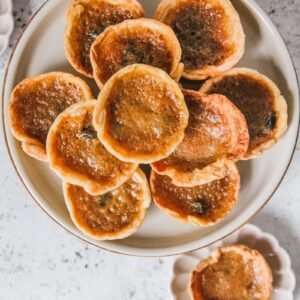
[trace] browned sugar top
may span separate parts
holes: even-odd
[[[153,183],[155,190],[153,192],[155,201],[161,206],[178,213],[183,219],[190,215],[206,222],[214,222],[228,214],[236,201],[237,179],[234,175],[229,175],[220,180],[214,181],[208,184],[196,186],[191,188],[181,187],[174,185],[169,177],[155,174]]]
[[[250,75],[238,74],[239,75],[226,76],[220,81],[213,84],[208,93],[218,93],[226,96],[240,109],[245,116],[249,130],[250,138],[250,143],[249,150],[253,149],[267,140],[273,137],[277,119],[274,110],[274,93],[264,82],[254,78]]]
[[[134,72],[125,74],[122,78],[117,79],[112,88],[108,97],[107,104],[107,114],[106,125],[108,133],[122,148],[129,152],[141,154],[152,154],[160,153],[169,143],[171,138],[177,135],[179,131],[183,130],[183,122],[186,118],[185,112],[182,109],[182,103],[178,99],[178,94],[173,92],[173,86],[169,85],[156,76],[143,70],[135,70]]]
[[[230,56],[235,49],[235,47],[230,40],[230,33],[226,31],[226,24],[228,21],[226,14],[221,6],[212,5],[206,0],[204,1],[190,1],[189,3],[185,2],[173,9],[169,11],[169,15],[166,18],[168,23],[173,29],[181,45],[182,51],[182,60],[186,69],[191,70],[200,69],[207,66],[214,65],[212,66],[220,65]]]
[[[158,162],[154,163],[158,169],[164,169],[168,166],[172,166],[179,170],[186,172],[191,171],[197,168],[200,169],[214,162],[219,158],[223,157],[228,152],[227,145],[232,134],[231,129],[226,122],[222,110],[221,106],[216,105],[216,101],[203,101],[208,96],[192,93],[188,91],[183,91],[185,99],[189,112],[189,120],[187,128],[185,130],[185,135],[183,140],[181,143],[170,156]]]
[[[101,34],[108,26],[117,24],[127,19],[135,19],[143,16],[134,8],[130,9],[130,5],[123,6],[110,4],[103,1],[98,2],[94,0],[93,2],[82,4],[84,8],[80,15],[80,17],[73,26],[71,31],[72,43],[72,49],[77,57],[82,68],[84,68],[87,72],[92,73],[92,68],[89,55],[91,46],[99,34]]]
[[[23,132],[32,138],[37,140],[44,144],[45,144],[48,132],[56,117],[69,106],[84,99],[83,92],[74,84],[62,79],[54,79],[51,77],[38,81],[27,81],[26,83],[22,83],[16,88],[12,105],[13,117],[13,121],[17,126],[21,128]]]
[[[228,300],[267,300],[264,289],[264,284],[266,284],[263,278],[261,278],[259,266],[251,259],[243,256],[231,250],[230,252],[222,253],[221,257],[218,262],[207,267],[204,271],[197,274],[193,287],[192,287],[197,300],[204,299],[199,296],[200,292],[204,297],[205,300],[213,300],[217,299]]]
[[[93,180],[97,180],[99,183],[108,184],[117,177],[124,174],[128,174],[132,172],[132,164],[128,163],[122,162],[109,153],[100,142],[92,124],[93,106],[91,106],[85,110],[87,111],[69,116],[68,114],[60,123],[55,138],[55,148],[58,153],[59,158],[63,164],[80,173],[84,174]]]
[[[117,232],[131,225],[141,214],[141,204],[143,193],[141,185],[136,179],[132,178],[118,188],[110,192],[97,196],[92,196],[85,192],[83,188],[73,185],[68,185],[68,189],[69,197],[74,207],[74,213],[76,221],[80,223],[81,225],[94,234],[109,233]]]
[[[117,32],[111,30],[99,44],[95,48],[97,58],[96,62],[100,69],[99,77],[102,82],[106,82],[114,73],[126,66],[136,63],[145,64],[160,68],[169,73],[172,69],[173,57],[173,50],[168,43],[170,43],[165,36],[156,30],[137,25],[132,27],[123,27]]]

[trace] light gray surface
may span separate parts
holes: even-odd
[[[169,292],[169,284],[174,258],[153,259],[126,257],[99,250],[79,240],[66,232],[49,218],[33,201],[29,196],[18,179],[9,160],[4,144],[2,130],[0,136],[0,300],[21,299],[47,300],[58,299],[93,299],[125,300],[129,299],[146,300],[171,299]],[[282,246],[290,253],[298,282],[300,278],[300,174],[300,149],[299,144],[291,166],[281,186],[271,201],[252,221],[266,231],[273,233],[279,240]],[[282,34],[290,50],[295,63],[298,75],[300,75],[300,0],[288,0],[284,1],[274,0],[260,0],[257,1],[270,16]],[[11,41],[12,46],[30,16],[43,1],[35,0],[14,0],[14,15],[16,28]],[[0,80],[2,81],[5,66],[11,48],[0,59]],[[295,292],[295,299],[300,299],[300,286]]]

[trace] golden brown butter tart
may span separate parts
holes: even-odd
[[[165,175],[160,175],[152,171],[150,181],[151,190],[153,199],[157,206],[168,213],[171,216],[181,221],[204,226],[212,225],[217,223],[224,219],[232,210],[238,198],[240,187],[240,177],[237,167],[233,163],[228,166],[227,175],[221,179],[213,181],[207,184],[194,186],[195,187],[180,187],[173,184],[171,178]]]
[[[98,138],[92,123],[93,113],[96,104],[96,100],[86,102],[74,105],[65,111],[56,119],[49,132],[47,142],[47,151],[49,158],[50,167],[67,182],[84,187],[89,193],[99,195],[117,187],[126,181],[130,177],[137,167],[137,164],[122,162],[106,150]]]
[[[242,245],[231,245],[215,249],[209,258],[200,262],[192,272],[190,281],[189,290],[193,300],[270,300],[272,291],[272,273],[264,257],[257,251]]]
[[[90,59],[90,50],[92,43],[96,40],[97,36],[103,32],[108,27],[120,23],[125,20],[140,18],[144,16],[144,11],[140,4],[135,0],[73,0],[70,5],[67,14],[67,21],[65,33],[65,50],[69,61],[77,71],[89,77],[93,77],[92,67]]]
[[[90,55],[93,68],[94,77],[100,87],[115,73],[127,65],[131,65],[136,63],[147,64],[162,69],[168,73],[171,77],[176,79],[180,77],[184,66],[180,63],[181,57],[181,48],[176,36],[169,26],[152,19],[141,18],[136,20],[128,20],[116,25],[108,27],[95,41],[92,46]]]
[[[9,102],[9,117],[11,129],[13,134],[22,144],[23,150],[29,155],[40,160],[47,160],[46,149],[46,140],[48,132],[56,117],[63,111],[72,104],[92,99],[93,97],[91,90],[83,80],[70,74],[59,72],[53,72],[33,77],[26,78],[15,87],[11,95]]]
[[[210,94],[218,93],[226,96],[240,109],[245,116],[249,130],[250,138],[250,144],[245,158],[252,158],[262,153],[265,149],[269,148],[280,138],[287,128],[287,105],[278,88],[272,81],[265,76],[253,70],[244,68],[236,68],[220,76],[207,81],[200,90],[205,93]]]
[[[183,139],[184,131],[188,122],[188,112],[183,95],[177,83],[169,77],[169,75],[162,70],[147,65],[135,64],[126,67],[116,73],[104,86],[98,98],[98,102],[95,109],[93,123],[100,139],[108,150],[118,158],[125,161],[141,163],[148,163],[165,157],[169,155]]]
[[[180,43],[182,50],[182,61],[185,68],[182,76],[190,79],[201,80],[223,72],[230,69],[237,63],[244,53],[245,41],[245,37],[239,16],[229,0],[195,0],[191,1],[185,0],[162,0],[157,9],[155,18],[171,27],[174,31]]]
[[[144,173],[138,169],[127,181],[117,188],[113,190],[97,196],[93,196],[87,193],[82,187],[74,185],[68,183],[64,183],[64,190],[65,200],[73,221],[79,230],[94,239],[101,240],[106,240],[119,239],[127,237],[135,232],[143,222],[147,208],[150,206],[151,198],[148,183]]]
[[[207,95],[191,90],[183,90],[184,97],[189,111],[189,120],[183,140],[169,157],[151,164],[152,168],[160,174],[164,174],[170,176],[176,185],[188,187],[206,183],[224,177],[227,171],[227,165],[238,160],[244,156],[248,148],[249,142],[249,137],[247,125],[244,117],[237,107],[233,104],[224,96],[215,94]]]

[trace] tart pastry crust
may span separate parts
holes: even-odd
[[[79,78],[67,73],[59,72],[52,72],[36,76],[27,78],[22,81],[14,88],[9,101],[9,118],[11,130],[15,138],[22,143],[22,148],[27,154],[36,159],[44,161],[47,161],[46,146],[46,140],[49,129],[57,116],[68,107],[75,103],[88,100],[93,98],[93,94],[87,84]]]
[[[244,156],[248,148],[249,142],[249,137],[247,125],[243,114],[225,96],[214,94],[208,96],[198,92],[190,90],[183,90],[184,97],[189,110],[189,122],[185,131],[185,135],[183,140],[169,157],[151,164],[152,168],[158,173],[164,175],[168,175],[176,186],[190,187],[211,182],[225,176],[229,165]]]
[[[157,206],[174,218],[182,222],[203,226],[209,226],[217,223],[224,219],[232,210],[238,198],[240,187],[240,176],[237,167],[233,163],[228,166],[228,174],[223,178],[204,185],[200,185],[192,187],[180,187],[173,184],[170,177],[158,174],[153,171],[151,173],[150,183],[153,199]]]
[[[122,23],[108,27],[95,41],[92,45],[90,55],[91,61],[93,68],[93,75],[100,89],[110,77],[125,66],[137,63],[150,65],[164,70],[173,78],[179,80],[183,70],[183,64],[180,63],[181,57],[181,48],[176,36],[170,27],[162,23],[155,20],[144,18],[124,21]]]
[[[83,233],[92,238],[98,240],[112,240],[125,238],[136,232],[143,222],[147,209],[150,205],[151,201],[151,196],[147,180],[143,172],[139,168],[133,174],[130,179],[117,188],[102,195],[96,196],[89,195],[82,187],[77,186],[64,182],[63,188],[65,199],[69,212],[74,223]]]
[[[164,158],[171,154],[182,140],[184,135],[184,131],[188,123],[188,112],[183,95],[177,83],[169,77],[167,73],[162,70],[147,65],[135,64],[123,68],[110,78],[101,91],[94,113],[93,123],[99,138],[108,151],[123,161],[139,163],[149,163]]]
[[[65,41],[65,49],[66,55],[70,63],[77,71],[86,76],[92,78],[93,76],[92,67],[89,56],[91,46],[99,34],[100,34],[108,27],[120,23],[125,20],[130,19],[142,18],[145,14],[143,9],[137,0],[73,0],[68,9],[66,18]]]
[[[272,291],[272,274],[270,268],[265,259],[259,252],[242,245],[229,245],[214,250],[209,258],[200,262],[196,267],[191,274],[189,286],[189,292],[193,300],[209,300],[213,299],[226,300],[270,300]]]
[[[245,45],[245,37],[239,15],[229,0],[162,0],[157,9],[155,18],[160,21],[172,27],[179,40],[182,50],[182,60],[185,67],[183,73],[183,77],[193,80],[202,80],[217,75],[230,69],[238,62],[244,53]]]
[[[246,118],[250,135],[250,141],[247,153],[244,157],[245,160],[254,158],[260,155],[266,150],[272,147],[277,142],[287,129],[288,116],[287,109],[287,104],[278,87],[267,77],[254,70],[245,68],[235,68],[219,76],[209,80],[201,87],[200,91],[207,94],[218,93],[225,95],[242,111]]]
[[[137,165],[132,163],[126,163],[121,161],[108,152],[97,138],[97,134],[92,124],[92,118],[94,109],[97,101],[93,100],[82,103],[79,103],[72,106],[59,115],[49,130],[47,141],[47,150],[50,167],[54,171],[67,182],[83,187],[89,193],[93,195],[97,195],[105,193],[118,187],[131,177],[132,173],[136,170]]]

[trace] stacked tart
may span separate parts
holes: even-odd
[[[66,19],[65,42],[66,57],[75,70],[85,76],[94,79],[101,92],[94,96],[86,82],[75,75],[59,72],[54,72],[26,78],[15,87],[9,101],[9,116],[12,133],[21,143],[23,150],[31,157],[49,163],[51,169],[62,179],[65,201],[74,224],[85,234],[97,240],[108,240],[125,238],[137,231],[145,219],[152,199],[158,208],[177,220],[199,226],[211,226],[221,221],[230,214],[238,200],[241,180],[236,162],[257,157],[276,143],[287,129],[287,104],[278,87],[270,79],[254,70],[243,68],[234,68],[241,58],[245,49],[245,37],[238,13],[229,0],[162,0],[157,9],[154,19],[145,18],[143,7],[135,0],[72,0],[69,6]],[[182,77],[192,80],[206,80],[199,90],[184,89],[178,82]],[[149,164],[152,170],[149,178],[139,169],[139,164]]]

